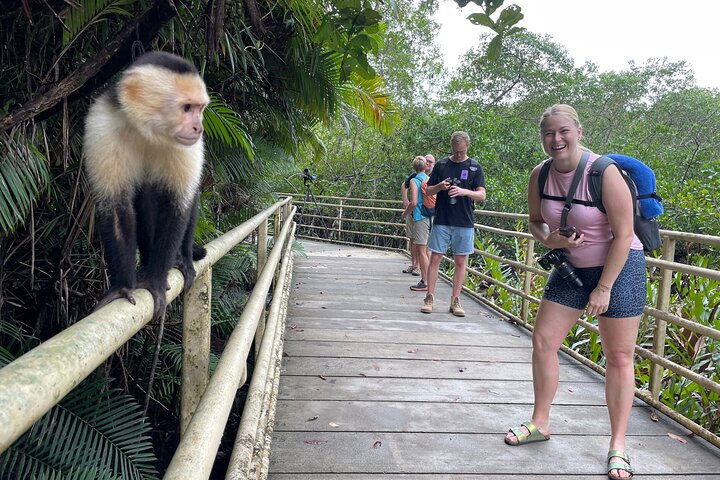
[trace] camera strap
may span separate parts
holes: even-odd
[[[561,216],[560,227],[562,228],[567,226],[567,217],[572,207],[572,203],[576,189],[584,173],[587,162],[590,155],[589,151],[583,151],[580,161],[576,169],[573,179],[569,188],[564,207]]]

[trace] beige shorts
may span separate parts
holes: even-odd
[[[430,222],[429,218],[424,218],[418,221],[413,220],[413,219],[409,217],[406,221],[406,233],[408,237],[413,240],[414,244],[421,245],[427,245],[430,231]]]
[[[408,239],[412,240],[413,238],[413,227],[414,221],[411,216],[407,216],[405,220],[405,235]]]

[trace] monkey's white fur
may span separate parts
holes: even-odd
[[[149,64],[131,68],[124,73],[117,86],[117,97],[120,107],[115,103],[108,92],[101,96],[89,111],[86,121],[85,138],[86,169],[90,184],[101,205],[126,198],[132,198],[137,187],[145,183],[158,183],[174,190],[176,200],[182,208],[188,208],[198,187],[202,169],[204,148],[201,134],[197,139],[178,137],[181,120],[178,114],[186,104],[208,104],[209,100],[204,83],[198,75],[181,75]]]

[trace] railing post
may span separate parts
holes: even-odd
[[[259,276],[267,260],[268,228],[268,221],[267,219],[261,223],[258,228],[257,249],[257,276]]]
[[[258,230],[257,259],[257,274],[256,278],[259,278],[262,271],[266,263],[267,259],[268,229],[268,220],[266,219],[263,223],[259,225]],[[255,336],[255,355],[257,357],[265,330],[266,318],[266,312],[264,307],[259,318],[258,325]],[[280,215],[280,208],[278,210],[276,218]],[[276,226],[275,231],[278,231]]]
[[[339,201],[338,220],[338,231],[337,238],[338,240],[342,240],[343,221],[343,211],[344,199],[341,198]]]
[[[534,238],[530,238],[527,242],[525,254],[525,265],[529,267],[533,266],[534,262],[534,246],[535,242]],[[532,285],[533,273],[527,269],[524,273],[523,287],[523,291],[526,295],[530,295],[532,292]],[[521,319],[527,324],[529,321],[529,313],[530,301],[523,297],[521,309]]]
[[[661,274],[657,296],[656,308],[661,311],[665,312],[669,309],[671,287],[673,282],[672,277],[672,270],[660,266]],[[653,343],[653,350],[660,357],[664,357],[665,342],[667,326],[667,321],[655,317],[655,329]],[[661,384],[664,374],[664,367],[660,365],[653,363],[650,375],[649,388],[653,399],[658,399],[660,394]],[[674,261],[674,256],[676,240],[666,236],[663,239],[663,246],[662,259],[670,262]]]
[[[183,435],[196,409],[209,381],[209,363],[211,336],[211,307],[212,271],[209,266],[204,272],[197,276],[188,293],[184,298],[183,319],[183,352],[182,369],[180,430]]]

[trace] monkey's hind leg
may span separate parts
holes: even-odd
[[[131,292],[136,287],[136,274],[135,269],[137,245],[136,234],[136,220],[134,208],[132,202],[126,199],[131,195],[127,195],[124,200],[114,201],[105,201],[100,204],[99,215],[99,226],[104,249],[105,258],[110,274],[110,287],[92,311],[98,310],[116,299],[124,298],[134,305],[137,304]]]
[[[155,218],[154,237],[149,245],[145,246],[148,251],[141,251],[141,258],[146,259],[146,263],[142,267],[142,278],[138,286],[149,290],[154,300],[154,307],[153,320],[157,321],[164,316],[167,304],[166,296],[167,286],[167,276],[170,269],[174,264],[183,239],[188,219],[189,209],[181,207],[175,199],[172,193],[161,187],[145,190],[145,197],[144,208],[156,212]]]

